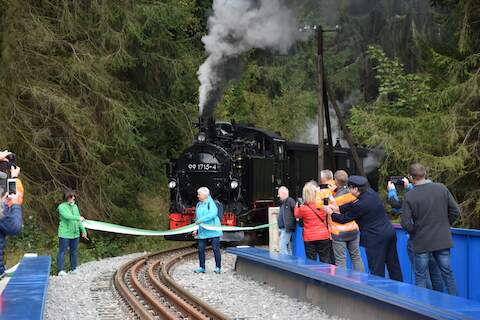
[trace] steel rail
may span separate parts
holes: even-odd
[[[164,255],[188,248],[187,246],[182,248],[172,249],[143,256],[132,260],[121,266],[114,276],[113,281],[115,287],[121,296],[125,301],[141,319],[154,319],[158,317],[165,319],[174,319],[185,318],[199,320],[213,319],[223,320],[229,318],[217,310],[211,307],[201,300],[177,284],[169,274],[172,267],[177,263],[185,258],[195,254],[196,250],[180,253],[164,263],[161,258]],[[141,272],[145,272],[145,276],[146,285],[139,280]],[[158,295],[162,296],[165,302],[158,299]],[[152,264],[147,263],[154,260]]]
[[[139,278],[140,269],[144,267],[147,261],[146,259],[142,259],[133,265],[131,272],[132,275],[131,278],[132,285],[135,289],[144,299],[152,308],[154,312],[161,316],[163,319],[174,320],[180,318],[176,314],[171,311],[166,305],[161,303],[154,294],[154,293],[140,283]]]
[[[218,310],[214,308],[207,304],[199,298],[192,294],[177,283],[170,275],[170,271],[175,264],[184,259],[188,257],[197,253],[197,250],[191,252],[187,252],[172,258],[163,265],[161,269],[161,276],[163,281],[172,289],[179,295],[184,297],[185,300],[193,302],[197,307],[201,309],[202,313],[206,315],[211,319],[220,320],[226,320],[230,318]]]
[[[132,266],[138,259],[135,259],[121,266],[115,273],[113,280],[114,285],[119,294],[133,310],[141,319],[154,319],[153,315],[150,312],[135,296],[131,290],[127,286],[125,278]]]
[[[212,319],[203,313],[202,314],[201,309],[191,304],[186,301],[189,301],[188,297],[180,297],[174,292],[164,284],[159,279],[156,274],[156,272],[159,268],[162,261],[158,259],[155,263],[150,266],[148,272],[150,281],[153,287],[158,291],[162,293],[165,297],[174,304],[177,309],[181,310],[183,314],[188,315],[188,318],[202,320]]]

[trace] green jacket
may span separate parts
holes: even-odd
[[[59,227],[58,232],[58,236],[62,238],[71,239],[77,238],[80,236],[80,232],[85,233],[87,232],[80,221],[80,214],[77,204],[71,205],[66,201],[58,206],[58,210],[60,217]]]

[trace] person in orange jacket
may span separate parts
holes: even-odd
[[[354,270],[364,272],[365,268],[362,260],[360,254],[359,244],[360,240],[359,229],[355,221],[351,221],[344,224],[332,221],[330,221],[330,229],[332,237],[332,245],[334,253],[336,265],[341,267],[346,268],[346,250],[349,253]],[[357,199],[354,195],[350,193],[347,186],[348,180],[348,174],[343,170],[336,171],[334,176],[336,185],[334,205],[340,206],[356,201]]]

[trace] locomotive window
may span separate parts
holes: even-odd
[[[285,159],[284,158],[284,146],[280,144],[279,143],[277,147],[278,157],[281,160]]]
[[[265,153],[265,155],[272,155],[274,151],[272,147],[272,143],[267,139],[263,139],[264,143]]]
[[[200,153],[198,154],[199,160],[203,163],[218,163],[218,161],[212,154],[208,153]]]

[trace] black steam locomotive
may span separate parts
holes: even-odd
[[[193,145],[186,149],[178,159],[171,161],[168,174],[169,178],[168,186],[170,190],[171,204],[169,216],[171,229],[175,229],[192,223],[195,216],[195,207],[197,200],[197,189],[203,186],[208,187],[213,198],[221,202],[225,208],[222,218],[222,225],[235,226],[247,226],[266,223],[268,218],[268,208],[275,205],[278,188],[283,185],[289,187],[291,197],[300,196],[305,182],[318,179],[317,145],[289,142],[279,135],[257,127],[225,122],[210,120],[200,120],[198,137]],[[338,142],[334,148],[326,148],[325,167],[346,170],[350,175],[357,172],[350,149],[344,148]],[[367,150],[359,149],[359,157],[366,158]],[[191,239],[191,235],[182,235],[173,239]],[[334,157],[330,157],[328,150],[333,150]],[[336,162],[332,167],[331,159]]]

